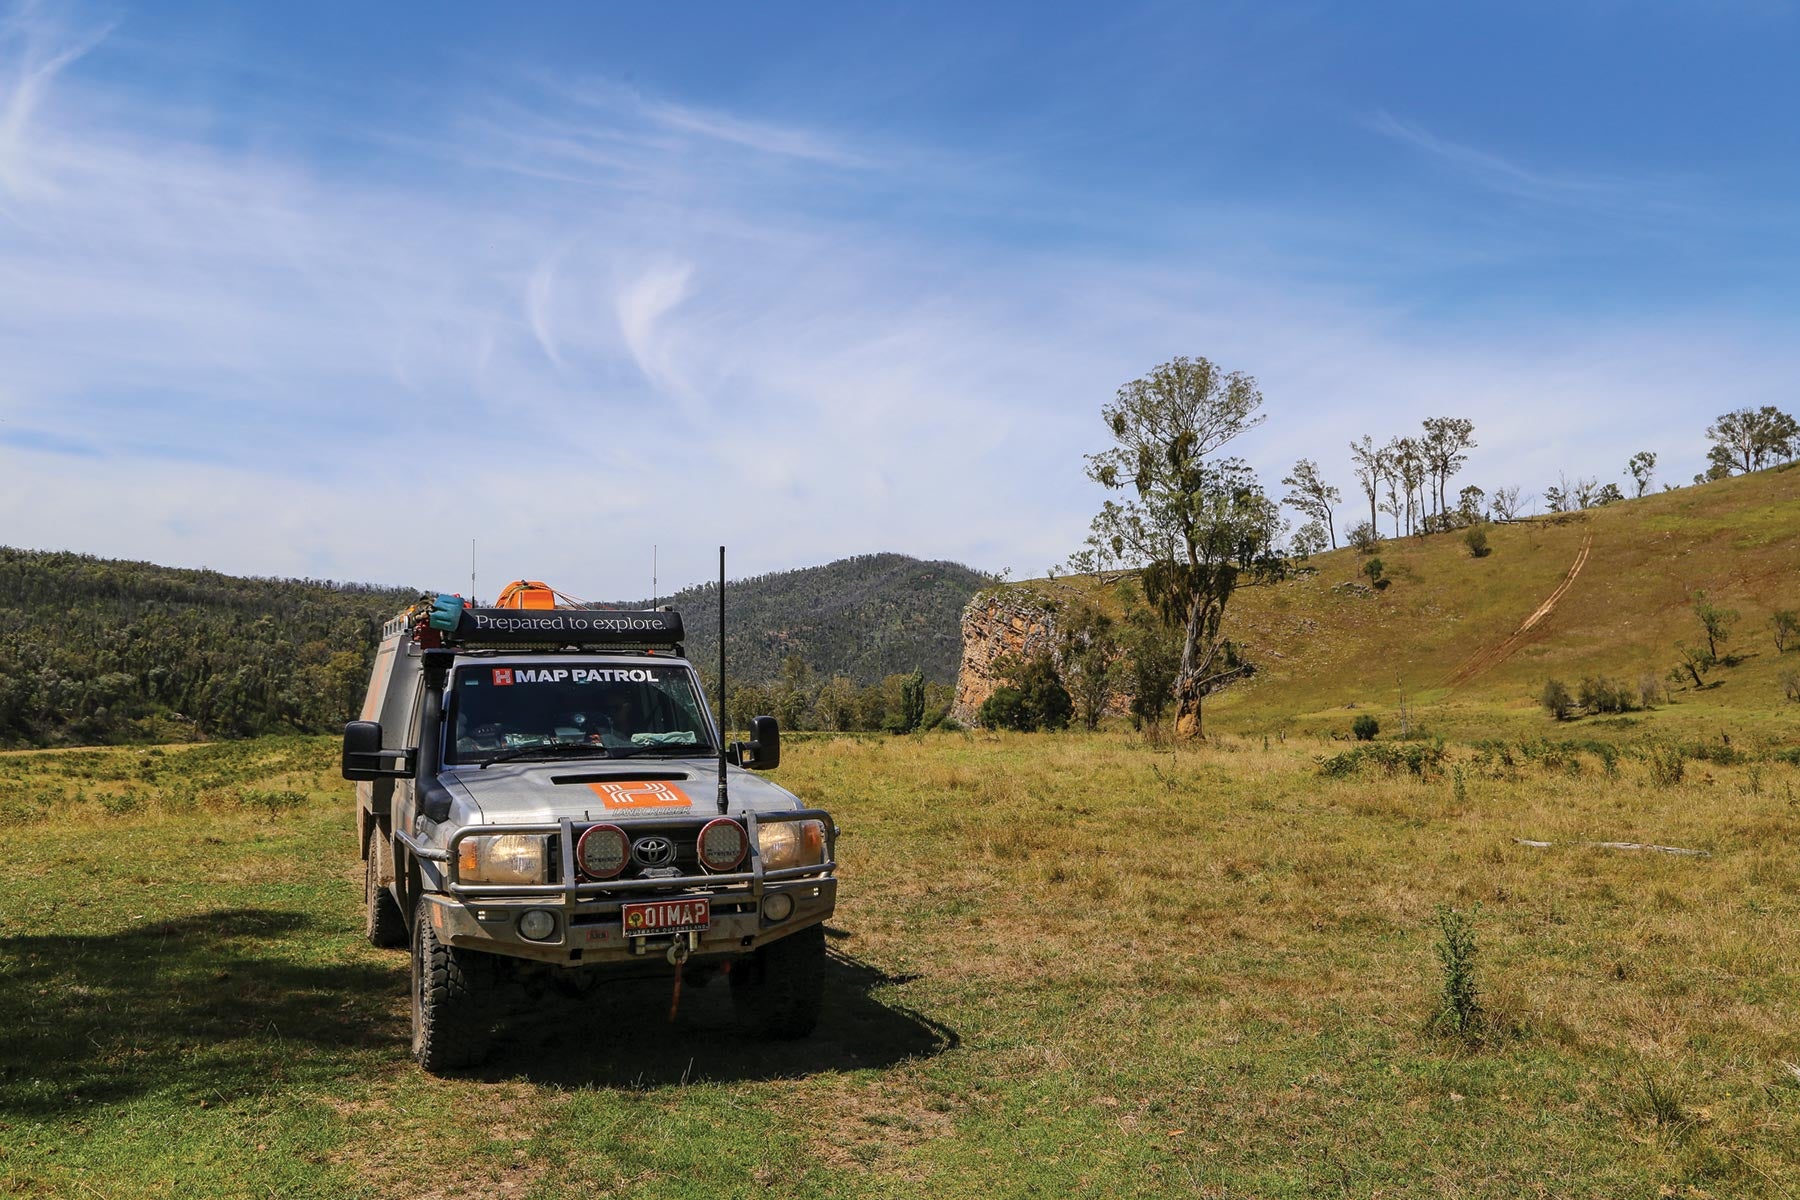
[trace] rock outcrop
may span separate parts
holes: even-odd
[[[952,717],[962,724],[973,725],[978,710],[995,689],[994,662],[1004,654],[1027,658],[1043,653],[1055,654],[1057,633],[1054,608],[1040,597],[1020,587],[995,587],[975,594],[962,615],[962,647]]]

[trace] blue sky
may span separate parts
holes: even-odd
[[[593,598],[644,594],[655,544],[665,585],[704,579],[720,541],[744,574],[888,549],[1035,574],[1077,546],[1102,498],[1080,466],[1106,439],[1097,411],[1119,385],[1175,354],[1203,355],[1259,378],[1269,420],[1238,447],[1272,489],[1298,456],[1316,458],[1356,512],[1346,442],[1413,431],[1430,414],[1473,418],[1480,446],[1459,481],[1539,492],[1562,472],[1618,480],[1633,451],[1656,450],[1661,480],[1684,483],[1704,463],[1704,425],[1728,407],[1796,404],[1800,208],[1800,16],[1792,3],[973,6],[159,4],[0,8],[0,541],[244,572],[459,586],[476,536],[486,585],[525,573]]]

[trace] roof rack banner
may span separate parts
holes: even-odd
[[[546,643],[594,645],[671,645],[684,639],[680,614],[672,611],[617,611],[574,609],[531,610],[527,609],[465,608],[452,636],[456,641],[494,644]]]

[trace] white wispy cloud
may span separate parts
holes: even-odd
[[[1118,384],[1176,353],[1202,353],[1260,376],[1273,418],[1245,448],[1270,482],[1301,454],[1332,464],[1356,434],[1399,432],[1436,411],[1475,417],[1483,439],[1478,482],[1523,482],[1629,455],[1650,432],[1703,426],[1704,361],[1731,358],[1745,400],[1791,379],[1794,353],[1740,330],[1520,327],[1445,335],[1356,286],[1243,253],[1208,268],[1197,253],[1010,245],[939,221],[875,220],[858,201],[900,191],[990,219],[1017,199],[964,188],[982,173],[943,148],[864,147],[851,136],[659,98],[602,82],[521,76],[409,127],[342,131],[383,155],[379,174],[301,148],[240,114],[173,109],[146,88],[86,74],[104,30],[62,31],[25,9],[0,41],[0,540],[255,572],[447,584],[463,578],[469,537],[481,539],[485,580],[526,573],[592,597],[644,593],[651,545],[660,545],[665,581],[707,578],[710,546],[734,544],[734,570],[765,571],[883,548],[1036,572],[1078,544],[1098,498],[1079,468],[1105,436],[1096,413]],[[1466,153],[1416,129],[1392,135],[1486,180],[1540,197],[1589,195],[1581,185]],[[1236,212],[1218,241],[1255,244]]]
[[[1373,132],[1419,152],[1464,179],[1487,190],[1533,204],[1592,211],[1602,215],[1668,219],[1702,216],[1705,208],[1695,179],[1664,176],[1636,176],[1571,169],[1548,168],[1447,138],[1414,121],[1403,119],[1379,109],[1365,123]]]

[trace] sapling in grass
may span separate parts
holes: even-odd
[[[1467,914],[1445,905],[1436,906],[1435,913],[1441,936],[1434,949],[1443,974],[1438,1004],[1428,1023],[1429,1029],[1470,1042],[1478,1041],[1484,1030],[1486,1014],[1481,1004],[1476,965],[1477,947],[1475,921],[1481,909],[1477,903]]]

